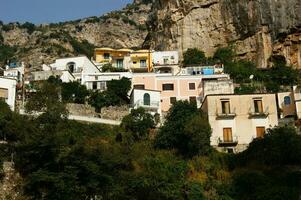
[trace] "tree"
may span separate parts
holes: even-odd
[[[151,129],[155,127],[155,122],[154,118],[151,114],[144,112],[146,111],[142,108],[137,108],[139,109],[132,109],[130,114],[126,116],[122,119],[121,128],[122,128],[133,136],[135,140],[139,140],[146,139],[150,130]]]
[[[201,64],[205,64],[206,62],[206,57],[203,51],[198,50],[200,49],[194,48],[190,48],[185,52],[184,53],[183,58],[184,56],[183,64],[186,65]]]
[[[45,116],[45,120],[50,119],[50,117],[54,120],[58,119],[62,117],[67,117],[68,112],[66,108],[64,103],[61,100],[61,87],[56,81],[52,82],[55,79],[51,79],[51,81],[44,81],[40,86],[37,91],[28,101],[25,106],[26,111],[29,112],[39,112],[44,113],[39,117],[44,118]]]
[[[129,103],[128,91],[129,92],[131,88],[131,81],[127,78],[124,77],[119,80],[112,80],[107,83],[107,89],[108,93],[110,93],[119,97],[121,101],[122,104],[122,102],[126,103]]]
[[[210,149],[210,142],[211,130],[210,126],[207,121],[197,108],[195,104],[184,101],[179,101],[174,104],[171,108],[167,116],[164,125],[160,129],[158,134],[155,139],[155,147],[165,149],[175,149],[183,155],[188,156],[192,156],[201,154],[207,154]]]
[[[74,103],[83,104],[85,103],[86,99],[89,94],[89,92],[86,88],[86,86],[82,85],[78,82],[70,82],[68,83],[63,83],[62,86],[62,97],[64,102]]]
[[[232,49],[231,47],[227,47],[223,48],[218,48],[214,54],[213,59],[224,64],[224,65],[228,65],[232,63],[234,58],[235,54]]]

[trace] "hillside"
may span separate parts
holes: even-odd
[[[158,0],[153,4],[152,13],[149,22],[150,31],[145,46],[150,46],[156,49],[178,49],[182,52],[189,48],[198,48],[204,51],[208,56],[212,56],[215,51],[218,47],[224,47],[230,45],[234,46],[238,57],[251,60],[256,62],[257,67],[265,68],[270,64],[268,60],[272,54],[280,54],[286,57],[288,63],[301,69],[301,33],[301,4],[300,0],[276,1],[278,0],[265,0],[261,1],[257,0],[251,1],[245,0]]]
[[[84,54],[90,57],[92,56],[94,47],[107,46],[114,48],[130,47],[131,48],[140,47],[143,43],[147,33],[145,22],[147,18],[147,14],[150,10],[151,6],[145,1],[136,1],[132,4],[130,4],[120,11],[114,11],[99,17],[91,17],[74,21],[54,24],[45,24],[36,26],[30,23],[21,24],[17,23],[4,24],[0,22],[0,63],[2,63],[7,59],[13,59],[27,62],[34,66],[38,66],[42,63],[51,63],[55,58],[59,57],[72,56],[80,54]]]

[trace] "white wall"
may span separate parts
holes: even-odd
[[[15,106],[16,90],[16,84],[17,84],[16,80],[12,79],[2,78],[0,78],[0,88],[7,89],[8,91],[8,98],[5,100],[8,105],[10,106],[11,110],[15,111]]]
[[[164,65],[164,58],[168,58],[168,63],[166,64],[173,65],[178,64],[179,62],[179,56],[178,51],[155,51],[157,52],[153,52],[152,57],[153,55],[153,61],[154,65]],[[170,59],[173,57],[175,59]]]
[[[160,95],[160,91],[147,90],[137,89],[133,89],[131,97],[131,100],[133,108],[143,107],[146,108],[149,106],[145,106],[141,105],[144,101],[144,96],[147,92],[150,96],[150,103],[151,103],[150,107],[156,108],[153,110],[155,111],[150,113],[154,114],[156,113],[161,114],[161,104],[160,99],[161,99]],[[157,105],[158,103],[158,107]]]

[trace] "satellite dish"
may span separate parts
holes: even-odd
[[[252,75],[254,74],[250,75],[249,79],[251,80],[254,79],[254,75]]]

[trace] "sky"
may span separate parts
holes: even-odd
[[[52,23],[74,20],[87,17],[94,16],[99,16],[108,12],[122,8],[127,4],[133,2],[133,0],[0,0],[0,20],[6,23],[13,22],[20,22],[22,23],[27,21],[35,24]]]

